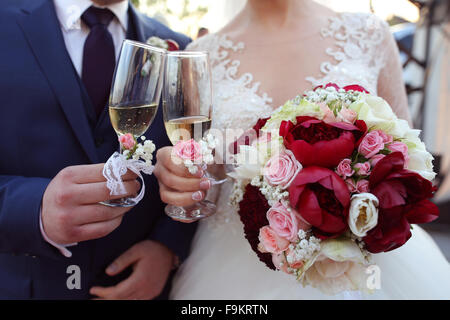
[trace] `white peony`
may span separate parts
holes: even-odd
[[[355,290],[368,290],[366,285],[367,277],[365,273],[366,261],[364,256],[356,243],[347,239],[329,239],[321,242],[321,250],[314,258],[309,260],[301,269],[299,273],[299,277],[304,286],[308,284],[320,290],[326,294],[333,295],[344,291]]]
[[[360,95],[358,99],[348,107],[357,112],[359,120],[364,120],[369,128],[376,127],[379,129],[383,130],[386,128],[393,128],[397,120],[396,116],[387,102],[382,98],[370,95]]]
[[[367,232],[374,228],[377,224],[378,218],[378,206],[379,202],[376,196],[370,193],[360,193],[352,196],[349,211],[348,223],[351,231],[358,237],[363,237],[367,235]]]

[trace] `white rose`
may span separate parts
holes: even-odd
[[[299,273],[299,277],[304,285],[308,284],[320,290],[326,294],[333,295],[344,291],[355,290],[367,290],[365,269],[366,265],[366,261],[360,249],[356,243],[347,239],[329,239],[321,242],[321,250],[315,256],[304,264]]]
[[[363,237],[367,235],[367,232],[374,228],[377,224],[378,218],[378,206],[379,202],[376,196],[370,193],[360,193],[352,196],[350,205],[348,221],[350,229],[355,235],[359,237]]]

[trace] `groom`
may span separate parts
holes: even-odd
[[[127,0],[3,0],[0,10],[0,119],[0,143],[2,154],[0,158],[0,299],[84,299],[91,298],[116,299],[136,299],[167,298],[169,280],[180,260],[186,258],[195,227],[174,222],[164,215],[164,206],[159,197],[156,179],[152,176],[146,178],[147,193],[143,200],[134,208],[110,208],[97,203],[111,198],[102,175],[102,164],[118,147],[117,137],[111,126],[106,105],[114,68],[122,41],[126,38],[144,42],[151,36],[175,40],[183,49],[190,39],[139,13]],[[146,136],[159,147],[169,144],[163,125],[162,113],[160,111]],[[127,196],[135,194],[140,186],[134,174],[126,173]]]

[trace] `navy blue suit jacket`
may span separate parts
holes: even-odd
[[[187,256],[191,239],[196,227],[174,222],[165,216],[160,198],[156,179],[152,176],[146,178],[147,191],[144,200],[126,214],[120,227],[104,238],[80,243],[71,249],[73,255],[70,259],[63,257],[60,252],[43,240],[39,227],[39,212],[43,194],[49,182],[59,171],[67,166],[105,162],[112,153],[118,149],[117,137],[112,128],[106,108],[97,122],[93,107],[67,52],[52,0],[3,0],[0,9],[0,192],[0,298],[7,299],[82,299],[89,298],[89,289],[94,285],[113,285],[127,276],[127,271],[116,277],[110,277],[105,274],[105,268],[118,256],[137,242],[147,239],[156,240],[166,245],[182,259]],[[130,4],[128,38],[144,42],[151,36],[176,40],[182,49],[189,43],[190,39],[139,13]],[[165,132],[160,109],[146,136],[154,141],[158,148],[170,144]],[[66,269],[71,265],[78,265],[81,271],[81,289],[68,289],[66,282],[69,275]]]

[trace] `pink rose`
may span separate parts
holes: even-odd
[[[281,254],[272,254],[272,261],[274,265],[277,269],[289,274],[288,267],[289,266],[286,260],[284,253],[279,253]]]
[[[346,177],[350,177],[356,172],[352,169],[351,164],[351,159],[350,159],[346,158],[348,159],[343,159],[338,165],[336,169],[336,172],[337,174],[345,179]]]
[[[364,157],[369,158],[373,157],[374,156],[382,150],[383,150],[384,146],[384,141],[378,130],[370,132],[363,138],[363,139],[360,144],[358,150]]]
[[[192,139],[189,140],[185,141],[180,141],[174,146],[173,151],[175,155],[184,160],[190,160],[194,162],[200,162],[202,158],[201,145]]]
[[[323,102],[319,104],[319,106],[321,110],[324,115],[324,117],[322,120],[323,122],[328,123],[334,123],[338,122],[332,110],[328,107],[326,103]]]
[[[387,148],[393,152],[401,152],[403,155],[405,162],[405,168],[407,167],[409,160],[409,156],[408,149],[407,145],[401,142],[392,142],[394,143],[390,143]]]
[[[374,130],[377,131],[382,138],[384,143],[389,143],[393,142],[393,137],[390,135],[381,130]]]
[[[374,156],[370,159],[370,163],[372,167],[375,167],[378,162],[386,156],[382,154],[378,154]]]
[[[287,188],[298,173],[302,169],[302,165],[298,162],[293,154],[290,150],[286,150],[279,154],[274,155],[267,163],[263,170],[264,175],[269,184],[274,185],[278,185],[283,188]]]
[[[127,134],[121,135],[119,137],[119,141],[125,149],[130,150],[135,146],[136,142],[132,134],[128,133]]]
[[[270,228],[270,226],[265,226],[260,229],[259,234],[259,240],[260,242],[258,246],[259,251],[264,253],[268,252],[272,253],[279,254],[286,250],[290,243],[287,239],[278,236],[275,231]]]
[[[357,113],[355,111],[348,108],[342,107],[342,108],[338,114],[338,118],[344,122],[350,123],[352,124],[356,121],[357,117]]]
[[[366,162],[362,163],[358,163],[354,165],[354,168],[359,170],[357,172],[358,174],[359,175],[368,175],[370,171],[371,167],[370,163],[369,162]]]
[[[354,180],[355,179],[350,178],[348,179],[345,180],[345,181],[349,191],[352,193],[358,192],[357,191],[357,189],[356,184]]]
[[[296,240],[299,229],[308,230],[311,226],[303,220],[298,213],[293,209],[288,210],[286,206],[279,202],[270,208],[267,212],[266,216],[268,221],[271,228],[277,235],[290,241]]]
[[[363,180],[359,180],[356,185],[356,189],[358,193],[365,193],[369,192],[369,181],[365,179],[361,179]]]
[[[347,185],[348,189],[351,193],[364,193],[369,192],[369,181],[365,179],[360,180],[356,183],[353,179],[350,178],[345,181]]]

